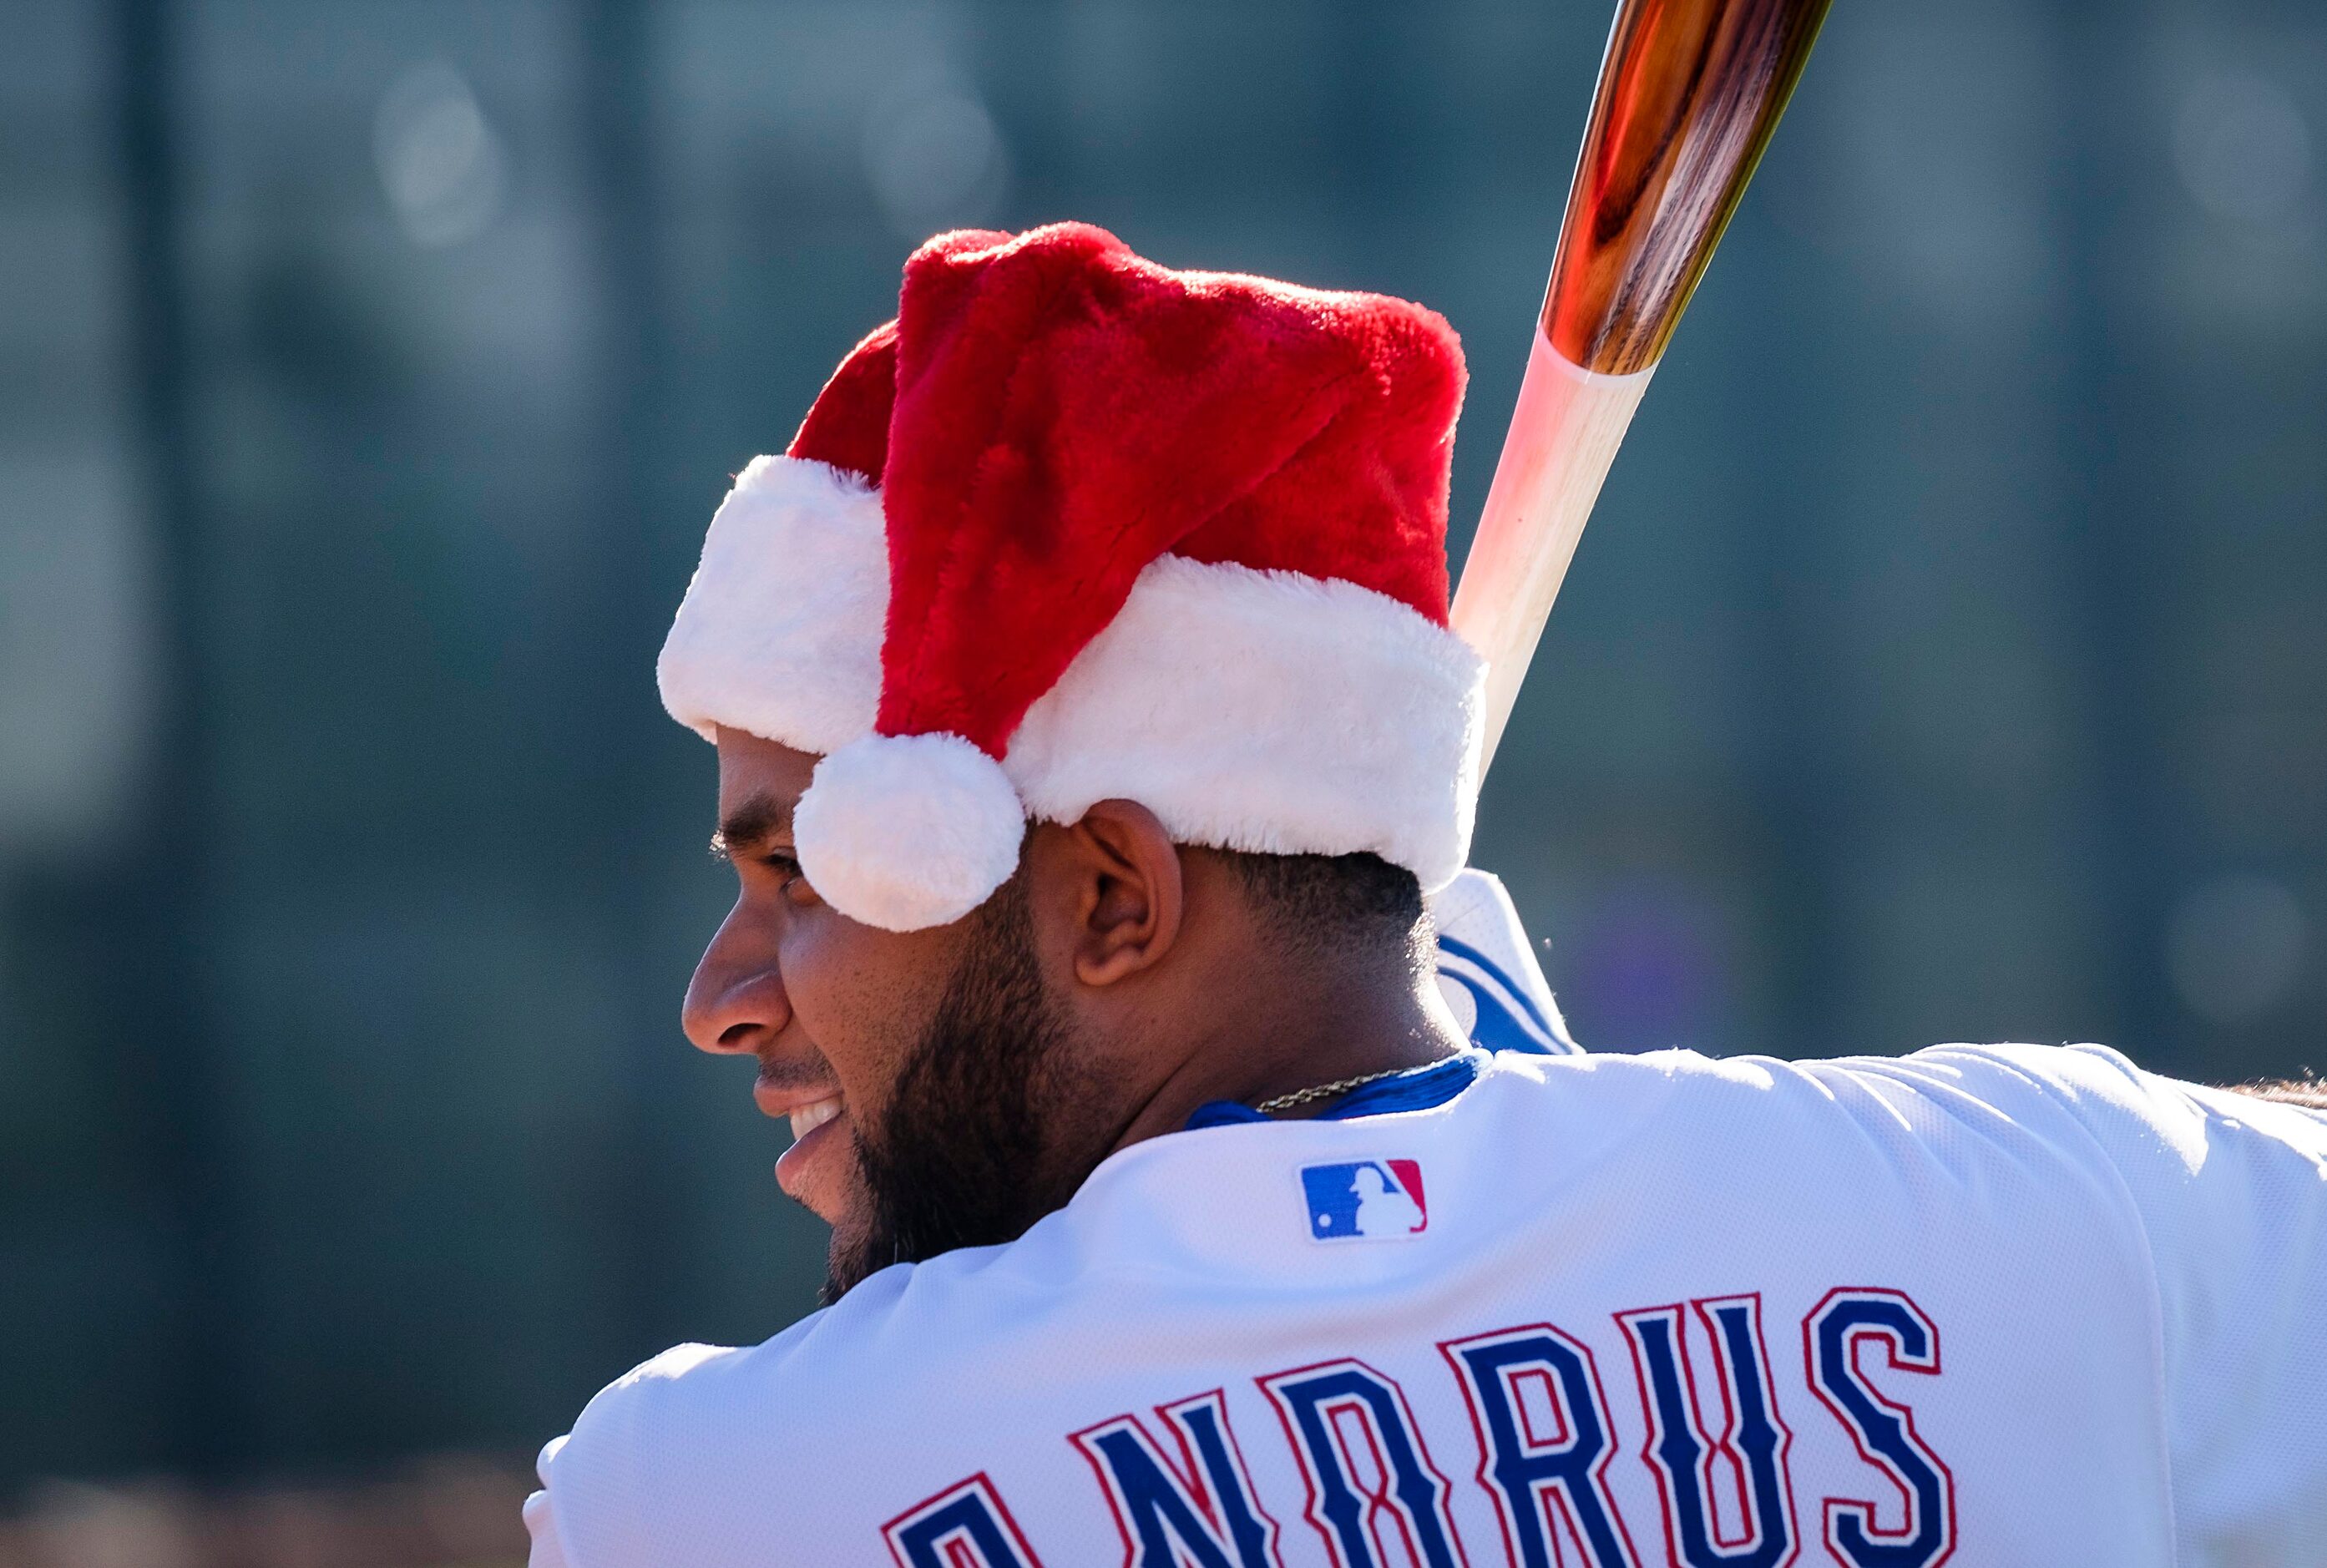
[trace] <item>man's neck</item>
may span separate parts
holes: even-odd
[[[1181,1129],[1200,1106],[1223,1100],[1253,1106],[1306,1088],[1426,1065],[1460,1050],[1465,1041],[1429,970],[1394,954],[1378,963],[1287,964],[1270,975],[1239,975],[1231,997],[1205,1011],[1200,1031],[1124,1130],[1116,1148]],[[1338,1097],[1323,1097],[1285,1114],[1290,1120],[1329,1110]]]

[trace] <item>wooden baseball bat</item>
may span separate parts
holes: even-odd
[[[1832,0],[1622,0],[1612,27],[1522,388],[1452,608],[1452,625],[1489,663],[1481,773],[1491,760],[1582,530],[1644,390],[1780,119]]]

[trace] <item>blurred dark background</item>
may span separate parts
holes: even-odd
[[[891,311],[902,257],[934,229],[1087,217],[1159,259],[1417,296],[1464,331],[1473,373],[1454,496],[1467,534],[1514,396],[1610,9],[1608,0],[1056,0],[1012,4],[676,0],[9,0],[0,36],[0,1511],[62,1507],[60,1483],[356,1476],[425,1453],[526,1454],[609,1377],[674,1339],[758,1339],[809,1306],[822,1241],[768,1175],[782,1134],[752,1111],[743,1072],[686,1050],[675,1009],[729,882],[707,856],[712,753],[659,713],[651,661],[728,474],[783,442],[839,354]],[[1475,861],[1506,877],[1587,1045],[1800,1054],[1897,1050],[1941,1038],[2107,1039],[2161,1069],[2229,1081],[2327,1060],[2327,16],[2313,0],[1845,0],[1611,480],[1488,791]]]

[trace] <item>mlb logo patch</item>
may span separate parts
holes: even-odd
[[[1299,1171],[1313,1238],[1321,1241],[1405,1238],[1423,1232],[1427,1225],[1427,1209],[1420,1168],[1416,1161],[1389,1159],[1305,1166]]]

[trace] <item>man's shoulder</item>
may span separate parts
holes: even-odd
[[[687,1343],[659,1353],[608,1385],[589,1402],[569,1433],[548,1443],[536,1467],[543,1488],[527,1504],[526,1523],[533,1539],[532,1563],[565,1568],[583,1563],[655,1561],[681,1544],[663,1538],[671,1518],[654,1504],[670,1494],[672,1478],[700,1477],[702,1457],[716,1458],[724,1433],[719,1415],[739,1403],[733,1373],[749,1350]]]
[[[715,1451],[743,1420],[759,1426],[783,1414],[782,1406],[770,1406],[763,1396],[797,1341],[813,1331],[813,1316],[754,1347],[725,1347],[687,1342],[662,1351],[607,1385],[584,1407],[570,1433],[544,1453],[542,1476],[561,1496],[602,1497],[613,1489],[652,1495],[655,1479],[639,1473],[641,1467],[693,1470],[696,1449]]]
[[[871,1277],[836,1306],[819,1308],[757,1344],[735,1347],[687,1342],[666,1349],[616,1378],[593,1396],[576,1421],[568,1445],[631,1447],[649,1438],[648,1447],[660,1447],[660,1427],[670,1423],[692,1432],[723,1433],[740,1422],[763,1427],[770,1419],[809,1419],[810,1412],[798,1403],[771,1405],[769,1394],[813,1377],[833,1362],[840,1342],[859,1342],[889,1316],[915,1265],[900,1265]]]
[[[576,1564],[671,1561],[674,1549],[704,1561],[721,1560],[713,1542],[690,1540],[692,1531],[720,1529],[740,1502],[765,1489],[769,1455],[782,1454],[795,1471],[833,1441],[863,1451],[862,1434],[846,1429],[866,1398],[885,1399],[867,1384],[878,1381],[879,1358],[856,1352],[836,1356],[829,1349],[836,1327],[846,1336],[852,1321],[868,1319],[898,1269],[867,1282],[837,1308],[819,1310],[755,1346],[727,1347],[688,1342],[666,1349],[615,1379],[591,1399],[568,1433],[544,1450],[538,1468],[544,1489],[537,1541],[547,1532],[560,1540],[560,1561]],[[856,1397],[830,1386],[825,1374],[844,1364],[851,1369]]]
[[[758,1344],[738,1347],[683,1343],[646,1360],[600,1391],[575,1424],[573,1443],[667,1449],[665,1429],[705,1434],[712,1444],[746,1434],[760,1442],[794,1429],[802,1434],[831,1431],[855,1417],[878,1383],[911,1381],[935,1365],[970,1354],[986,1328],[1004,1324],[1021,1328],[1065,1286],[1079,1265],[1063,1255],[1055,1217],[1014,1244],[958,1249],[922,1263],[895,1265],[866,1278],[836,1303],[818,1309]]]
[[[1622,1180],[1680,1192],[1735,1183],[1747,1167],[1753,1190],[1812,1194],[1833,1179],[1919,1181],[1918,1173],[1996,1161],[2054,1171],[2060,1181],[2114,1188],[2122,1162],[2145,1152],[2202,1143],[2206,1116],[2201,1092],[2144,1072],[2120,1053],[2102,1046],[1944,1044],[1902,1055],[1789,1059],[1758,1056],[1715,1057],[1687,1050],[1544,1058],[1500,1053],[1480,1087],[1506,1087],[1505,1094],[1483,1096],[1462,1130],[1466,1137],[1500,1147],[1538,1143],[1564,1150],[1562,1184],[1605,1154],[1625,1171]]]

